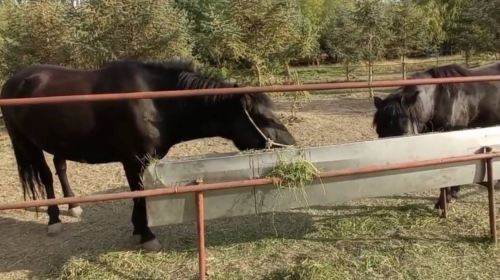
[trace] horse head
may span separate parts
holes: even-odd
[[[221,137],[231,140],[239,150],[256,149],[291,146],[296,143],[294,138],[285,126],[273,111],[273,102],[265,93],[249,93],[247,94],[221,94],[180,98],[170,101],[157,101],[163,103],[168,102],[170,108],[164,111],[173,116],[172,112],[178,112],[177,116],[182,116],[183,128],[175,133],[181,141],[206,137]],[[239,87],[238,84],[227,82],[213,75],[201,72],[188,65],[189,64],[162,64],[163,69],[175,70],[175,75],[165,75],[168,79],[177,78],[173,89],[179,90],[192,89],[226,88]]]
[[[419,104],[418,100],[420,92],[418,87],[412,86],[407,86],[383,99],[379,97],[374,97],[374,105],[376,109],[373,120],[373,124],[380,139],[387,137],[417,134],[421,132],[423,126],[419,120],[419,114],[418,110]]]

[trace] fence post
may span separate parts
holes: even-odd
[[[197,223],[198,242],[199,272],[199,280],[206,280],[207,274],[206,254],[205,233],[205,214],[204,199],[204,195],[203,191],[198,191],[200,192],[196,192],[196,197]],[[203,179],[198,179],[194,182],[198,185],[203,184]]]
[[[197,215],[197,222],[198,240],[199,262],[199,280],[205,280],[207,275],[206,264],[206,258],[205,235],[205,225],[204,210],[205,212],[204,205],[204,196],[203,192],[196,192]]]
[[[374,91],[372,86],[373,80],[373,62],[371,61],[369,61],[368,72],[369,90],[370,98],[373,98],[374,96]]]
[[[489,197],[489,213],[490,229],[490,233],[492,240],[496,245],[497,241],[497,234],[496,217],[495,196],[493,174],[493,159],[489,157],[486,161],[487,175],[488,199]]]
[[[442,212],[442,218],[447,218],[447,188],[441,188],[440,190],[441,192],[441,196],[440,194],[441,199],[440,204],[441,204]]]

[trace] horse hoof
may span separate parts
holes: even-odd
[[[83,210],[81,207],[82,206],[76,206],[78,207],[70,208],[68,211],[70,216],[77,218],[81,217]]]
[[[141,240],[141,235],[139,234],[133,234],[133,235],[132,237],[135,242],[139,243]]]
[[[158,251],[162,249],[162,247],[159,241],[156,238],[152,240],[146,242],[141,245],[144,250],[149,251]]]
[[[49,236],[54,236],[58,234],[63,231],[63,226],[61,222],[49,225],[48,226],[48,230],[47,232]]]
[[[439,201],[435,204],[434,209],[441,210],[442,208],[441,209],[441,204]]]

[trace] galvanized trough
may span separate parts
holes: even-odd
[[[200,178],[205,183],[251,179],[265,176],[275,166],[279,159],[292,160],[301,154],[321,171],[417,161],[448,157],[468,155],[476,153],[483,147],[490,147],[496,150],[500,147],[500,126],[443,133],[424,134],[415,136],[391,138],[337,145],[267,151],[260,151],[252,153],[213,154],[176,160],[163,159],[150,165],[144,172],[144,184],[146,189],[168,186],[178,186],[189,185]],[[474,161],[411,169],[329,179],[305,188],[305,195],[285,189],[278,190],[274,185],[205,192],[205,220],[278,211],[307,206],[325,206],[356,199],[390,195],[435,189],[448,186],[468,184],[485,181],[485,173],[483,161]],[[149,226],[156,226],[196,221],[195,194],[181,194],[162,197],[147,197],[147,210]],[[494,159],[493,168],[499,167],[500,163]],[[500,179],[500,172],[496,172],[493,179]]]

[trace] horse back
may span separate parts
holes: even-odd
[[[158,143],[159,135],[155,122],[157,116],[151,100],[126,100],[113,102],[81,102],[75,103],[31,105],[16,107],[3,107],[2,110],[10,127],[26,137],[42,149],[52,154],[58,154],[70,160],[96,163],[103,162],[120,161],[120,157],[151,150],[153,145]],[[48,96],[90,94],[147,90],[144,86],[139,84],[126,73],[112,73],[101,70],[91,71],[83,71],[49,65],[34,65],[17,72],[5,83],[2,92],[2,98],[44,97]],[[128,71],[133,75],[136,71]]]
[[[5,83],[2,92],[2,98],[42,97],[47,96],[67,95],[86,94],[91,93],[92,88],[96,78],[94,71],[87,71],[79,70],[53,65],[32,65],[14,73]]]

